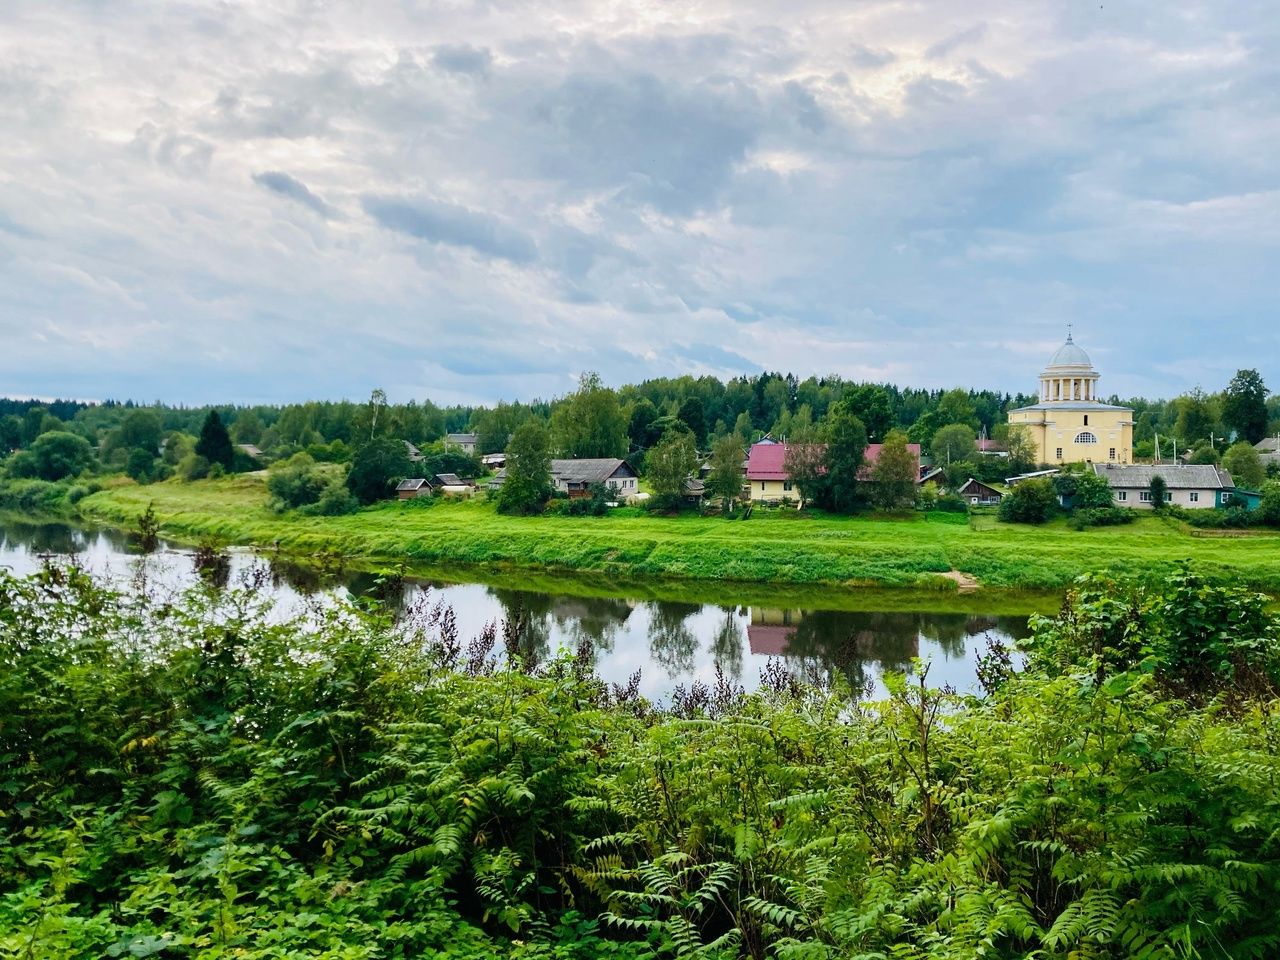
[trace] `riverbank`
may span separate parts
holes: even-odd
[[[305,558],[328,554],[377,562],[576,574],[613,580],[725,581],[811,587],[838,585],[957,589],[944,575],[956,570],[990,589],[1055,591],[1085,572],[1103,570],[1139,576],[1164,575],[1184,559],[1193,561],[1206,574],[1274,593],[1280,592],[1280,536],[1260,535],[1230,540],[1196,538],[1175,521],[1145,515],[1132,525],[1075,531],[1060,522],[1038,527],[998,524],[991,516],[911,515],[903,518],[810,516],[787,510],[757,510],[748,522],[696,516],[656,517],[629,510],[602,517],[505,517],[482,499],[465,502],[388,502],[340,518],[273,514],[261,475],[241,475],[209,481],[119,487],[87,496],[76,505],[84,518],[131,528],[151,503],[166,535],[189,542],[212,536],[228,543],[269,547]]]

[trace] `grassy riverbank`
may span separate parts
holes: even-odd
[[[1205,574],[1280,593],[1280,536],[1261,535],[1230,539],[1197,537],[1175,522],[1145,515],[1133,525],[1076,532],[1061,523],[1037,527],[997,524],[992,517],[966,518],[940,514],[901,518],[804,516],[791,511],[759,511],[747,522],[689,516],[665,518],[624,511],[605,517],[504,517],[482,500],[465,503],[387,503],[344,517],[306,517],[270,512],[263,478],[250,475],[189,484],[172,483],[107,490],[85,498],[78,506],[84,517],[132,528],[151,502],[167,535],[189,540],[213,536],[229,543],[262,545],[305,556],[328,552],[375,561],[478,566],[594,574],[614,578],[660,578],[806,584],[866,584],[951,587],[939,576],[954,569],[977,579],[984,586],[1018,589],[1058,589],[1084,571],[1105,569],[1130,574],[1161,574],[1185,559],[1193,559]]]

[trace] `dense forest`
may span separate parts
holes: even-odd
[[[774,662],[750,695],[726,681],[679,690],[663,705],[592,677],[590,649],[546,661],[524,655],[511,622],[463,638],[447,607],[320,606],[292,621],[269,615],[256,575],[231,588],[204,585],[179,598],[116,595],[74,567],[52,566],[23,581],[0,572],[0,955],[17,957],[300,958],[841,958],[1268,958],[1280,954],[1279,624],[1265,597],[1204,582],[1190,570],[1153,584],[1085,579],[1068,592],[1060,615],[1034,621],[1021,658],[995,644],[980,664],[981,696],[930,687],[926,669],[890,680],[888,700],[866,704],[838,672],[794,673]]]
[[[892,429],[905,430],[912,441],[929,445],[940,427],[962,423],[986,438],[998,435],[1010,408],[1035,402],[1035,396],[974,389],[932,390],[845,381],[837,377],[798,379],[791,374],[765,373],[724,382],[713,377],[663,378],[611,390],[589,373],[582,382],[610,398],[600,404],[606,417],[620,418],[622,430],[593,439],[618,457],[649,448],[673,422],[687,426],[700,448],[708,448],[716,438],[735,433],[749,441],[767,432],[777,438],[802,436],[841,402],[863,421],[870,441],[879,442]],[[0,450],[17,449],[52,429],[65,429],[84,437],[111,457],[144,439],[175,433],[195,438],[211,410],[217,412],[236,443],[252,444],[267,452],[287,453],[330,445],[353,446],[372,436],[395,436],[423,446],[456,432],[477,433],[480,454],[503,451],[518,425],[533,418],[555,425],[577,393],[550,400],[503,403],[490,407],[439,406],[429,400],[390,404],[382,391],[374,390],[369,401],[315,401],[285,405],[184,407],[111,401],[96,403],[0,399]],[[1280,395],[1270,395],[1255,371],[1243,371],[1219,393],[1195,392],[1168,400],[1111,397],[1108,401],[1134,408],[1138,456],[1150,456],[1156,434],[1190,448],[1235,436],[1253,441],[1280,431]],[[566,454],[573,451],[572,424],[562,423]]]

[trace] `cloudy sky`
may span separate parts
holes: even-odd
[[[586,368],[614,384],[679,373],[727,375],[770,369],[923,385],[1028,388],[1071,322],[1112,392],[1154,395],[1221,386],[1238,366],[1257,366],[1280,389],[1280,19],[1272,2],[997,2],[457,0],[343,3],[330,0],[5,0],[0,5],[0,394],[202,402],[361,397],[380,385],[395,399],[477,402],[562,394]]]

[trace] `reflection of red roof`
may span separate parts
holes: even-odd
[[[750,653],[758,655],[771,656],[780,656],[785,654],[796,629],[794,625],[774,625],[750,624],[747,628]]]
[[[747,466],[747,480],[787,480],[789,476],[785,469],[784,464],[787,447],[784,443],[756,443],[750,448]]]

